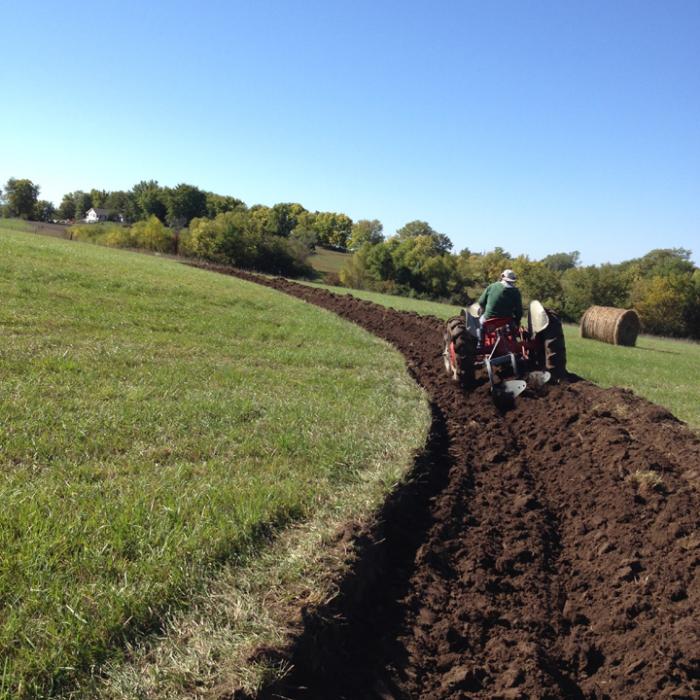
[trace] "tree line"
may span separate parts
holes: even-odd
[[[127,225],[73,226],[71,236],[114,246],[143,248],[278,274],[310,277],[313,272],[307,260],[317,245],[353,252],[337,277],[328,281],[350,287],[461,304],[471,303],[506,267],[516,270],[525,300],[536,298],[574,323],[593,304],[637,309],[647,332],[700,338],[700,272],[691,261],[691,251],[681,248],[653,250],[642,257],[615,264],[581,266],[579,251],[554,253],[538,260],[512,255],[498,246],[489,252],[473,252],[466,248],[455,254],[450,237],[433,229],[427,221],[411,221],[386,238],[380,221],[367,219],[354,222],[345,213],[310,211],[298,203],[248,206],[239,198],[208,192],[184,183],[171,188],[160,186],[156,180],[141,181],[127,191],[81,190],[65,194],[58,208],[39,198],[40,188],[30,180],[9,179],[0,193],[2,215],[40,221],[80,221],[91,207],[107,210],[109,219]]]
[[[3,216],[39,221],[57,221],[75,223],[83,220],[91,207],[106,210],[108,221],[132,224],[154,217],[167,226],[178,229],[187,228],[193,219],[214,219],[221,214],[233,212],[245,212],[257,229],[271,235],[286,237],[293,236],[311,248],[316,244],[345,249],[348,244],[353,223],[344,213],[311,211],[296,203],[280,203],[270,207],[258,204],[249,207],[240,199],[203,190],[193,185],[182,183],[174,187],[163,187],[156,180],[141,181],[128,190],[107,191],[94,188],[88,191],[79,190],[64,194],[60,205],[56,208],[52,203],[38,199],[40,188],[30,180],[10,178],[0,192],[0,204]]]
[[[503,269],[510,268],[517,273],[521,290],[526,300],[539,299],[546,306],[559,312],[565,320],[577,322],[588,307],[598,305],[637,309],[647,333],[700,338],[700,271],[691,260],[691,251],[683,248],[655,249],[643,256],[615,264],[581,266],[579,251],[555,253],[535,261],[524,255],[513,256],[499,246],[485,253],[476,253],[466,249],[454,254],[449,238],[433,230],[427,222],[413,220],[387,239],[362,242],[339,275],[340,282],[347,286],[467,305],[475,300],[488,284],[498,279]]]

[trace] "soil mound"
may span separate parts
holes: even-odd
[[[431,397],[433,416],[431,437],[405,485],[391,495],[370,528],[356,535],[358,558],[349,576],[339,583],[340,594],[323,609],[303,612],[298,635],[289,648],[263,653],[286,660],[294,668],[282,683],[262,690],[260,698],[320,698],[700,698],[700,578],[697,571],[700,560],[700,440],[665,410],[620,389],[604,390],[573,376],[539,396],[523,394],[509,413],[498,412],[485,385],[464,393],[445,374],[440,356],[443,322],[437,319],[398,311],[292,282],[237,272],[238,276],[281,290],[339,314],[390,342],[404,354],[410,371]]]

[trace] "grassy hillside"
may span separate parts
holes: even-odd
[[[378,304],[402,311],[413,311],[425,315],[433,315],[445,319],[460,312],[460,307],[442,303],[374,292],[370,291],[331,286],[314,282],[303,282],[311,286],[327,289],[338,294],[350,294],[358,298],[368,300]]]
[[[0,217],[0,229],[5,230],[10,230],[27,231],[31,230],[31,223],[20,219],[10,218],[6,218]]]
[[[0,697],[41,697],[106,657],[135,632],[159,624],[161,612],[181,604],[221,563],[253,551],[269,529],[307,516],[339,488],[363,478],[365,471],[405,466],[423,440],[428,419],[425,403],[405,372],[402,359],[379,340],[328,313],[272,291],[228,277],[212,274],[156,258],[3,230],[0,234],[0,447],[0,611]]]
[[[60,224],[56,224],[41,222],[29,221],[13,218],[8,219],[0,218],[0,230],[22,231],[41,234],[61,238],[69,238],[68,229],[70,227]]]
[[[310,257],[308,261],[316,271],[323,274],[328,273],[339,273],[340,270],[351,257],[351,253],[345,253],[317,247],[314,253]]]
[[[588,339],[580,338],[578,325],[565,325],[569,370],[604,387],[617,386],[625,387],[654,402],[664,406],[696,429],[700,428],[700,374],[697,369],[700,365],[700,343],[645,335],[639,337],[636,347],[630,348],[610,345]],[[372,292],[325,286],[339,294],[351,293],[355,296],[398,309],[433,315],[445,319],[459,312],[459,307]]]

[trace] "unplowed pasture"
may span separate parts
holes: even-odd
[[[401,469],[424,438],[427,413],[420,391],[406,374],[401,357],[380,340],[322,310],[250,283],[217,276],[157,258],[2,230],[0,242],[0,698],[42,697],[53,693],[122,648],[122,643],[145,631],[158,629],[163,611],[187,604],[190,594],[224,562],[254,555],[260,540],[277,527],[306,516],[341,486],[354,483],[368,470]]]

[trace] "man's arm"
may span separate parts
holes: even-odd
[[[482,309],[486,309],[485,308],[487,301],[489,289],[491,287],[487,287],[479,298],[477,302]]]
[[[522,299],[521,294],[519,289],[517,295],[515,313],[515,319],[517,324],[519,325],[523,314]]]

